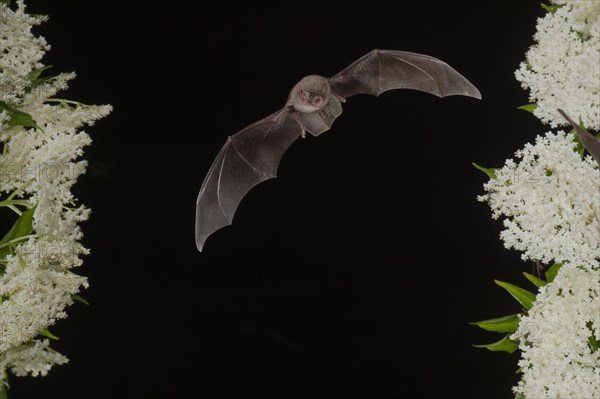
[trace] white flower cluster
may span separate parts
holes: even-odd
[[[87,285],[87,279],[74,273],[72,269],[82,264],[80,256],[89,252],[79,241],[82,235],[79,223],[88,218],[89,210],[78,204],[70,189],[86,168],[86,162],[79,159],[83,153],[83,148],[91,143],[91,139],[81,128],[107,115],[111,110],[111,106],[90,106],[51,98],[58,92],[65,89],[75,74],[62,74],[33,87],[28,74],[42,67],[41,58],[49,47],[43,38],[33,36],[31,28],[46,19],[26,14],[23,2],[18,0],[16,11],[0,2],[0,101],[30,115],[40,129],[9,125],[10,115],[0,107],[0,141],[2,148],[0,159],[0,193],[9,194],[19,191],[19,196],[35,205],[33,217],[33,235],[14,248],[13,253],[7,255],[0,266],[0,384],[5,380],[9,369],[16,375],[45,375],[52,365],[67,363],[67,358],[49,348],[48,341],[39,338],[39,334],[59,319],[66,317],[65,308],[73,302],[72,296]]]
[[[491,205],[494,220],[503,217],[504,230],[499,234],[506,247],[522,251],[522,258],[547,264],[558,263],[562,265],[554,280],[540,288],[532,307],[520,319],[518,329],[510,338],[517,341],[522,354],[519,364],[523,379],[512,390],[523,398],[600,398],[600,350],[596,347],[600,339],[600,169],[592,157],[578,155],[573,135],[561,131],[545,134],[515,153],[515,160],[509,158],[484,187],[487,193],[477,198]],[[526,60],[515,73],[523,88],[529,89],[530,101],[537,103],[534,113],[540,120],[554,128],[569,124],[557,110],[562,109],[588,129],[600,130],[600,0],[549,0],[554,4],[543,18],[538,19],[534,45],[527,51]]]
[[[592,158],[588,155],[582,160],[580,155],[574,150],[573,136],[562,132],[556,134],[550,133],[537,138],[534,145],[527,143],[523,149],[516,152],[517,162],[508,158],[503,168],[496,170],[496,177],[483,185],[487,193],[477,199],[484,201],[490,205],[495,219],[505,215],[503,222],[505,229],[500,233],[506,247],[523,251],[522,258],[546,263],[569,261],[573,263],[590,265],[600,256],[600,171]]]
[[[1,57],[1,61],[0,65],[5,69],[11,70],[15,72],[17,76],[25,76],[31,71],[42,67],[41,59],[45,53],[50,47],[43,37],[36,37],[31,31],[32,27],[40,24],[47,19],[45,16],[39,16],[27,14],[22,0],[17,1],[17,9],[13,11],[5,4],[3,4],[1,14],[2,31],[0,29]]]
[[[522,355],[519,365],[523,373],[521,381],[514,389],[515,393],[521,393],[526,398],[600,398],[600,349],[593,352],[588,340],[591,335],[600,343],[600,269],[578,266],[570,262],[562,267],[552,283],[540,288],[535,304],[528,314],[521,318],[518,331],[513,335],[513,339],[526,338],[519,341]]]
[[[496,177],[484,185],[487,193],[477,199],[487,202],[492,209],[494,218],[505,217],[501,237],[506,247],[523,251],[522,258],[547,263],[556,262],[564,264],[553,282],[540,289],[533,306],[520,321],[518,330],[511,338],[518,340],[522,355],[519,365],[523,372],[522,380],[513,390],[529,398],[600,398],[600,351],[593,352],[588,340],[593,335],[600,343],[600,169],[589,155],[583,159],[575,150],[573,135],[562,132],[537,137],[535,144],[528,144],[516,153],[517,162],[511,159],[507,160],[504,167],[495,171]]]
[[[68,359],[64,356],[50,349],[48,340],[37,340],[29,344],[24,344],[14,348],[10,351],[1,355],[0,364],[10,364],[15,375],[20,377],[30,374],[33,376],[45,376],[52,366],[56,364],[58,365],[67,363]],[[0,375],[1,380],[6,375]]]
[[[530,48],[526,55],[526,60],[516,72],[516,79],[521,82],[522,86],[530,91],[530,101],[537,103],[538,107],[534,112],[535,116],[552,127],[563,126],[567,124],[557,111],[560,107],[577,121],[581,118],[582,123],[587,129],[600,130],[600,69],[598,62],[600,55],[600,0],[551,0],[553,4],[562,5],[554,12],[550,12],[538,20],[536,33],[534,37],[536,44]]]

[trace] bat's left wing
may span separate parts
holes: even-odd
[[[481,95],[478,89],[459,73],[443,61],[430,56],[410,52],[376,49],[361,57],[339,73],[330,78],[331,89],[337,95],[343,98],[363,93],[377,96],[385,91],[395,89],[411,89],[426,92],[441,97],[456,95],[468,96],[481,99]]]
[[[233,218],[239,204],[248,191],[258,184],[268,179],[275,177],[281,159],[286,150],[302,133],[303,127],[297,118],[297,113],[288,106],[247,127],[234,135],[229,137],[214,161],[201,187],[196,206],[196,227],[195,236],[197,248],[201,251],[207,237],[217,230],[232,223]]]

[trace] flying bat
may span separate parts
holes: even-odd
[[[576,131],[584,148],[588,151],[598,164],[600,167],[600,140],[594,136],[582,127],[574,122],[562,109],[558,109],[558,111],[572,126]]]
[[[410,89],[422,91],[441,97],[460,95],[481,99],[480,91],[459,73],[443,61],[430,56],[409,52],[375,49],[357,60],[337,74],[329,78],[317,75],[310,75],[303,78],[293,87],[283,108],[254,123],[228,138],[209,170],[200,189],[196,207],[195,237],[197,248],[201,251],[208,236],[220,228],[231,224],[238,205],[247,192],[263,181],[275,177],[280,160],[287,149],[299,136],[305,137],[307,131],[315,137],[330,129],[333,122],[342,112],[342,105],[348,97],[362,93],[378,96],[383,92],[394,89]]]

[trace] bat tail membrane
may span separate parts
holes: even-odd
[[[341,72],[331,78],[332,90],[340,96],[345,97],[362,93],[377,95],[388,90],[399,89],[411,89],[426,92],[441,97],[460,95],[481,99],[481,94],[477,88],[458,72],[443,61],[430,56],[415,53],[391,50],[374,50],[353,63]]]
[[[234,135],[230,136],[209,170],[199,194],[196,209],[196,245],[201,252],[205,241],[216,230],[231,224],[235,213],[239,204],[248,191],[258,184],[268,179],[276,176],[278,165],[284,153],[291,144],[302,133],[302,128],[298,121],[293,118],[288,117],[289,109],[285,108],[272,115],[251,125]]]
[[[302,126],[314,136],[317,136],[331,128],[331,126],[335,120],[342,112],[342,107],[339,99],[332,94],[329,98],[328,103],[319,111],[311,113],[296,113],[295,116]]]

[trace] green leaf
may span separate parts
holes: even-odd
[[[517,330],[519,322],[519,314],[510,315],[498,318],[474,322],[470,322],[471,325],[476,325],[483,329],[488,331],[499,332],[514,332]]]
[[[15,111],[9,112],[11,117],[7,124],[10,127],[18,126],[31,127],[37,129],[42,130],[33,119],[31,115],[27,113],[17,110],[13,110]]]
[[[522,393],[518,393],[518,395],[517,393],[514,399],[526,399],[524,395]]]
[[[481,348],[485,348],[491,351],[502,351],[512,353],[518,349],[518,345],[516,341],[510,339],[509,336],[511,334],[508,334],[500,340],[496,342],[490,344],[480,345],[473,345],[474,347]]]
[[[565,4],[555,5],[547,5],[543,3],[540,3],[540,5],[543,9],[552,14],[554,14],[558,9],[562,8]]]
[[[44,328],[40,331],[39,335],[44,336],[53,340],[59,340],[59,338],[51,333],[48,329],[49,328]]]
[[[524,289],[509,283],[504,282],[496,280],[494,280],[495,283],[509,292],[521,305],[527,309],[531,308],[534,301],[535,301],[536,295],[533,293]]]
[[[33,225],[32,223],[33,215],[35,211],[35,207],[24,211],[11,228],[0,241],[0,244],[5,243],[14,239],[31,234],[33,230]]]
[[[19,126],[30,127],[44,131],[36,123],[33,119],[30,114],[26,113],[15,108],[9,105],[5,101],[0,101],[0,111],[6,111],[10,118],[6,124],[10,127]]]
[[[34,211],[35,213],[35,206],[33,208],[26,210],[21,215],[15,222],[11,228],[0,241],[0,245],[31,234],[33,230],[33,222],[32,222]],[[0,260],[5,258],[10,252],[10,246],[5,246],[0,249]]]
[[[8,399],[7,386],[7,385],[4,381],[0,380],[0,399]]]
[[[524,276],[534,285],[539,288],[547,284],[547,282],[529,273],[525,272],[524,271]]]
[[[31,87],[31,89],[34,89],[44,83],[48,81],[53,79],[53,77],[38,78],[43,71],[52,68],[52,65],[49,65],[32,71],[27,75],[27,79],[28,79],[32,82]]]
[[[87,300],[80,296],[76,294],[72,294],[71,297],[74,300],[83,303],[85,305],[89,306],[90,304]]]
[[[532,113],[537,109],[538,105],[535,103],[529,103],[531,104],[526,104],[518,107],[516,108],[522,110]]]
[[[562,265],[561,263],[556,263],[548,269],[545,273],[545,276],[548,283],[551,283],[557,275],[558,271]]]
[[[593,325],[594,327],[594,325],[593,321],[586,322],[586,326],[590,332],[590,336],[588,338],[588,342],[590,346],[592,353],[596,352],[599,348],[599,344],[595,337]]]
[[[472,165],[477,169],[483,172],[491,179],[496,179],[496,177],[495,168],[486,168],[479,165],[473,162]]]
[[[31,71],[27,76],[27,80],[28,79],[33,82],[34,81],[39,78],[40,74],[44,71],[53,67],[50,65]]]
[[[588,341],[592,351],[592,353],[596,352],[599,348],[599,344],[594,335],[591,335],[588,339]]]

